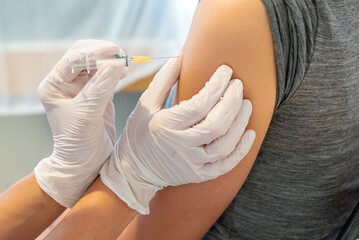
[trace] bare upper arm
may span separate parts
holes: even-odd
[[[230,172],[219,178],[199,184],[191,184],[175,187],[169,187],[157,193],[156,197],[151,202],[151,214],[147,216],[139,216],[135,219],[121,236],[122,239],[200,239],[221,214],[238,192],[251,169],[270,123],[275,103],[276,89],[275,63],[271,30],[264,7],[260,0],[202,0],[197,9],[187,41],[183,49],[185,53],[179,85],[179,100],[188,99],[199,91],[214,72],[222,64],[226,64],[232,67],[234,71],[233,77],[241,79],[244,86],[244,97],[250,99],[253,105],[253,111],[248,128],[254,129],[257,133],[255,142],[251,150],[243,160]]]

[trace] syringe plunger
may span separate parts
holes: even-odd
[[[72,72],[73,73],[76,71],[80,72],[86,69],[89,74],[90,70],[96,70],[100,68],[104,63],[113,61],[120,64],[125,67],[129,66],[130,62],[131,64],[131,58],[127,56],[129,55],[123,54],[119,54],[121,55],[115,55],[114,57],[108,58],[99,59],[93,58],[86,56],[85,63],[83,62],[79,63],[73,62],[71,62]]]

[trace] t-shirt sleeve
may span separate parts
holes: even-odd
[[[265,6],[272,30],[276,64],[277,86],[276,109],[291,98],[300,85],[304,77],[312,56],[314,49],[315,38],[317,26],[317,15],[315,1],[307,0],[261,0]]]

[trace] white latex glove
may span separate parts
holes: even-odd
[[[169,61],[158,73],[149,87],[143,94],[138,102],[136,107],[128,119],[125,129],[116,144],[110,159],[104,164],[100,172],[103,183],[132,208],[143,214],[149,214],[149,203],[157,191],[166,186],[200,182],[215,178],[229,171],[240,162],[250,149],[255,138],[255,132],[251,130],[245,131],[251,112],[251,104],[249,100],[242,100],[243,88],[240,80],[231,80],[232,70],[227,66],[221,66],[202,90],[190,100],[182,102],[172,108],[160,110],[162,105],[171,88],[178,78],[180,69],[182,55],[180,52],[180,57]]]
[[[54,150],[50,157],[43,159],[34,169],[35,176],[40,187],[55,200],[62,205],[69,208],[75,204],[98,175],[100,169],[104,162],[111,154],[115,140],[115,114],[112,100],[115,88],[119,80],[126,76],[126,70],[118,64],[112,62],[104,64],[97,71],[79,75],[79,70],[72,74],[70,62],[85,63],[86,54],[91,57],[111,56],[122,52],[117,46],[108,42],[97,40],[85,40],[75,43],[55,66],[38,87],[38,94],[45,109],[52,132],[54,141]]]

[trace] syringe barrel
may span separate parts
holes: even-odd
[[[111,62],[120,63],[123,67],[127,67],[130,63],[129,59],[127,55],[118,55],[113,58],[98,59],[92,58],[87,57],[85,62],[78,63],[74,62],[71,61],[71,63],[72,73],[79,72],[79,73],[86,69],[87,73],[88,73],[92,70],[96,70],[100,68],[103,64]]]

